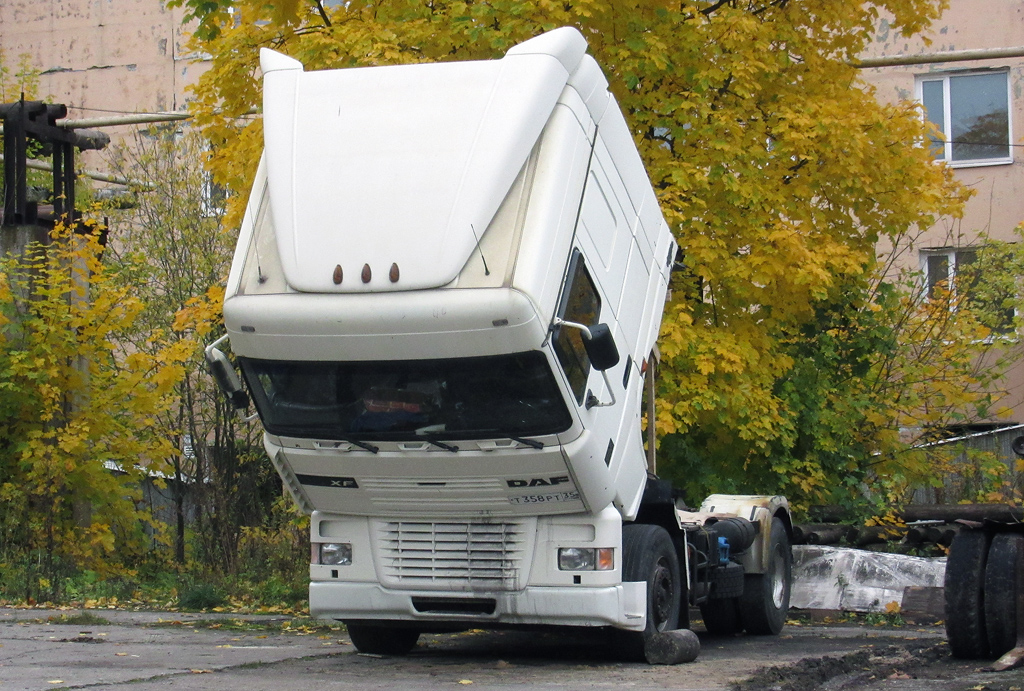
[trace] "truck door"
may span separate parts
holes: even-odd
[[[626,268],[633,237],[631,223],[636,216],[602,139],[598,137],[596,142],[582,202],[576,236],[589,262],[589,269],[607,301],[607,307],[619,322],[622,317],[618,308],[625,281]]]
[[[623,456],[616,446],[625,398],[624,392],[620,387],[610,392],[601,373],[593,368],[584,348],[582,331],[563,325],[554,332],[552,343],[556,356],[576,404],[579,417],[585,429],[580,445],[570,454],[569,461],[589,508],[596,512],[611,502],[617,492],[613,482],[616,460]],[[615,320],[598,285],[593,279],[582,251],[578,247],[573,250],[558,312],[562,320],[588,325]],[[620,363],[606,373],[612,387],[619,387],[628,358],[621,343],[617,343],[621,356]],[[614,398],[615,404],[607,406]]]

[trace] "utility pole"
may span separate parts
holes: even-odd
[[[56,121],[67,116],[67,107],[62,104],[51,104],[23,99],[14,103],[0,104],[0,118],[3,122],[4,146],[4,177],[3,214],[0,224],[0,250],[4,253],[22,253],[29,242],[36,241],[46,242],[54,224],[61,221],[73,227],[77,226],[80,216],[75,210],[75,150],[100,150],[109,143],[109,136],[102,132],[87,130],[71,130],[58,126]],[[53,184],[52,188],[53,214],[51,218],[39,218],[38,201],[30,200],[27,185],[29,140],[37,142],[52,157]]]
[[[75,149],[102,149],[110,142],[106,133],[84,130],[69,130],[56,125],[57,120],[66,117],[67,109],[64,104],[48,104],[37,101],[25,101],[23,97],[19,102],[0,105],[4,139],[4,187],[2,217],[0,221],[0,256],[24,255],[30,244],[50,245],[52,228],[61,223],[78,233],[82,214],[75,209]],[[53,214],[48,217],[40,216],[37,200],[30,200],[27,181],[29,141],[37,142],[51,157]],[[85,527],[91,524],[92,506],[88,500],[78,496],[71,498],[72,514],[77,525]],[[75,393],[68,391],[65,402],[65,414],[69,415],[83,403]],[[71,266],[76,278],[88,291],[89,277],[82,267]],[[84,376],[88,376],[88,364],[79,354],[75,366]]]

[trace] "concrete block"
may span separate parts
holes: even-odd
[[[909,587],[943,587],[946,559],[915,557],[820,545],[793,546],[793,585],[790,606],[797,609],[863,612],[885,612],[887,605],[894,602],[902,607],[905,589]]]
[[[649,664],[671,665],[690,662],[696,659],[700,651],[700,643],[698,637],[693,631],[686,629],[681,629],[655,633],[645,643],[645,657]]]

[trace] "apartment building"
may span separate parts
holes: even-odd
[[[1015,230],[1024,220],[1024,5],[1024,0],[950,0],[950,6],[925,35],[930,44],[920,37],[906,38],[891,30],[886,19],[879,22],[874,44],[862,57],[866,66],[860,76],[877,90],[877,97],[884,101],[909,99],[921,104],[923,115],[943,135],[929,142],[936,160],[951,166],[957,179],[974,191],[961,220],[944,218],[897,252],[896,268],[920,270],[923,293],[940,284],[953,285],[957,273],[967,271],[987,238],[1004,241],[1019,241]],[[1017,472],[1011,445],[1024,431],[1024,361],[1015,362],[999,386],[1009,393],[999,404],[1010,407],[1010,416],[993,416],[957,430],[956,442],[995,453],[1008,461],[1007,479],[1015,489],[1024,486],[1024,474]],[[894,249],[882,242],[878,252],[884,256]],[[951,479],[949,483],[955,499],[958,479]],[[917,500],[932,500],[922,494]]]
[[[930,283],[941,278],[944,270],[952,275],[968,250],[960,244],[969,244],[981,231],[996,239],[1013,240],[1015,228],[1024,218],[1024,163],[1021,146],[1024,123],[1024,0],[952,0],[950,7],[926,35],[932,42],[928,45],[920,38],[907,39],[890,30],[884,18],[880,23],[874,45],[863,57],[868,65],[879,61],[887,65],[863,69],[862,77],[877,89],[877,97],[884,100],[910,99],[922,104],[927,119],[942,132],[944,141],[931,142],[936,159],[954,168],[958,179],[976,191],[961,223],[955,225],[947,219],[927,231],[922,238],[917,258]],[[921,60],[916,64],[892,64],[911,57]]]

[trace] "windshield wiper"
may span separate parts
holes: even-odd
[[[344,435],[339,435],[335,433],[331,435],[331,441],[345,442],[375,454],[379,453],[379,448],[375,445]]]
[[[512,435],[503,435],[511,440],[528,446],[535,449],[540,450],[545,447],[544,443],[537,440],[519,437]]]
[[[522,437],[510,434],[498,429],[487,429],[485,430],[477,430],[480,432],[491,434],[497,437],[505,438],[538,450],[545,448],[545,444],[537,440]]]
[[[417,432],[417,437],[427,442],[440,448],[453,453],[457,453],[459,450],[458,446],[445,443],[420,432]]]
[[[379,448],[375,445],[365,442],[354,439],[352,438],[346,437],[342,439],[342,440],[375,454],[379,453]]]

